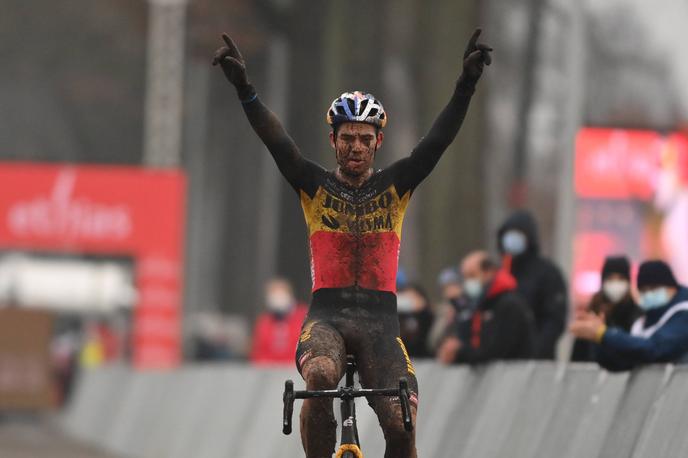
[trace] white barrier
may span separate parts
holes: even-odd
[[[499,363],[475,369],[464,367],[441,367],[431,363],[415,364],[421,392],[417,431],[419,456],[426,458],[487,457],[667,457],[688,456],[688,436],[684,431],[688,418],[688,370],[671,366],[653,366],[633,373],[609,374],[592,365],[571,364],[566,366],[543,362]],[[62,426],[70,435],[127,457],[156,458],[270,458],[302,457],[298,424],[299,400],[295,406],[294,433],[290,436],[281,435],[282,393],[284,380],[292,378],[298,389],[304,385],[294,369],[262,369],[238,365],[190,365],[173,372],[135,372],[123,367],[112,367],[86,372],[81,377],[73,401],[62,417]],[[357,410],[362,447],[367,457],[381,457],[384,453],[384,442],[376,418],[364,401],[359,401]]]

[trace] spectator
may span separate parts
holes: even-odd
[[[428,337],[428,346],[434,354],[439,346],[440,342],[445,338],[448,332],[453,326],[458,316],[466,313],[471,314],[468,302],[464,296],[461,286],[461,279],[456,267],[447,267],[441,271],[438,277],[438,284],[441,294],[441,301],[436,305],[435,314],[435,318]]]
[[[265,288],[265,302],[267,311],[261,314],[258,318],[255,326],[250,359],[253,363],[264,364],[294,364],[295,351],[302,324],[307,312],[307,307],[302,304],[298,304],[294,296],[291,284],[285,279],[277,278],[269,281]]]
[[[532,356],[533,322],[531,312],[516,290],[516,281],[510,273],[503,269],[498,268],[497,264],[488,257],[487,253],[479,251],[468,254],[462,262],[461,268],[464,281],[464,292],[476,301],[476,308],[473,313],[471,319],[460,324],[456,334],[445,339],[438,352],[438,360],[443,363],[482,363],[500,359],[525,359]]]
[[[505,265],[511,265],[509,270],[516,279],[519,291],[532,311],[535,320],[534,357],[538,359],[554,359],[556,344],[565,327],[567,315],[567,294],[565,282],[561,270],[549,260],[540,255],[539,239],[536,223],[532,215],[523,209],[512,214],[504,223],[498,231],[498,245],[501,253],[505,254]]]
[[[92,319],[86,322],[84,338],[80,352],[79,361],[81,366],[87,368],[93,368],[101,366],[108,361],[112,347],[111,335],[99,321]]]
[[[669,266],[661,261],[647,261],[640,266],[637,282],[640,298],[639,304],[646,314],[634,323],[629,333],[617,327],[607,327],[603,316],[590,312],[580,311],[569,329],[576,337],[595,342],[599,364],[608,370],[615,371],[629,370],[639,365],[655,363],[688,363],[688,290],[678,284]]]
[[[630,280],[630,263],[626,257],[606,257],[602,272],[602,289],[594,295],[585,310],[605,317],[605,324],[609,327],[616,327],[624,331],[629,332],[633,323],[643,313],[631,295]],[[575,339],[571,361],[595,361],[594,343],[583,339]]]
[[[407,284],[405,287],[397,292],[397,309],[399,317],[400,327],[400,335],[407,349],[409,356],[419,358],[426,358],[432,356],[427,345],[428,337],[433,320],[433,315],[430,309],[429,299],[422,287],[412,284]]]
[[[194,359],[198,361],[205,361],[214,362],[230,360],[237,356],[233,353],[228,342],[225,326],[225,320],[223,315],[216,311],[207,310],[198,313],[195,317],[196,330],[193,337]]]
[[[461,278],[456,268],[452,266],[446,268],[441,271],[438,277],[437,282],[441,290],[442,299],[448,302],[459,299],[462,295]]]

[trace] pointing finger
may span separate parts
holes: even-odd
[[[481,28],[477,28],[470,39],[468,45],[470,49],[474,49],[476,45],[477,40],[480,35],[482,31],[482,29]]]
[[[231,38],[226,34],[224,33],[223,32],[222,37],[227,46],[230,51],[230,54],[235,58],[240,59],[238,60],[243,60],[243,58],[238,48]]]
[[[464,53],[464,59],[466,59],[476,48],[476,42],[482,31],[480,28],[477,28],[469,40],[466,46]]]

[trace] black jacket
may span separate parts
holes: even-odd
[[[566,322],[568,304],[566,283],[560,269],[549,260],[540,256],[539,240],[536,222],[529,212],[521,210],[511,215],[500,228],[498,232],[498,243],[500,252],[505,253],[501,241],[503,234],[510,229],[516,229],[522,231],[528,239],[528,246],[525,252],[511,259],[511,271],[518,283],[518,290],[532,310],[535,322],[534,353],[534,358],[541,359],[553,359],[555,355],[556,343],[564,330]]]
[[[642,315],[642,311],[629,294],[617,304],[610,304],[602,292],[598,292],[592,297],[588,310],[598,313],[603,312],[605,315],[605,324],[609,327],[616,327],[626,332],[630,332],[632,324]],[[582,362],[589,362],[596,361],[596,345],[588,340],[580,339],[575,339],[571,357],[571,361]]]
[[[533,320],[530,310],[516,290],[516,283],[512,276],[504,271],[500,271],[490,286],[486,295],[482,298],[473,314],[472,319],[461,322],[458,332],[462,345],[455,358],[456,363],[478,364],[494,360],[527,359],[532,357]]]

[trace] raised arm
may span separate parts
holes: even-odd
[[[475,89],[476,84],[482,74],[484,65],[490,65],[492,48],[477,41],[482,29],[476,29],[469,41],[463,56],[463,71],[458,80],[454,91],[448,103],[438,116],[427,134],[418,144],[409,157],[405,158],[398,162],[402,180],[406,182],[409,189],[413,188],[425,178],[432,170],[439,160],[442,154],[455,138],[461,126],[467,112],[470,100]]]
[[[225,45],[217,50],[212,62],[213,66],[220,65],[228,81],[234,85],[246,115],[253,129],[263,142],[273,157],[280,171],[295,189],[297,188],[304,175],[313,164],[309,163],[300,153],[298,148],[281,123],[276,115],[262,103],[258,97],[255,89],[248,79],[244,60],[237,46],[228,35],[222,34]]]

